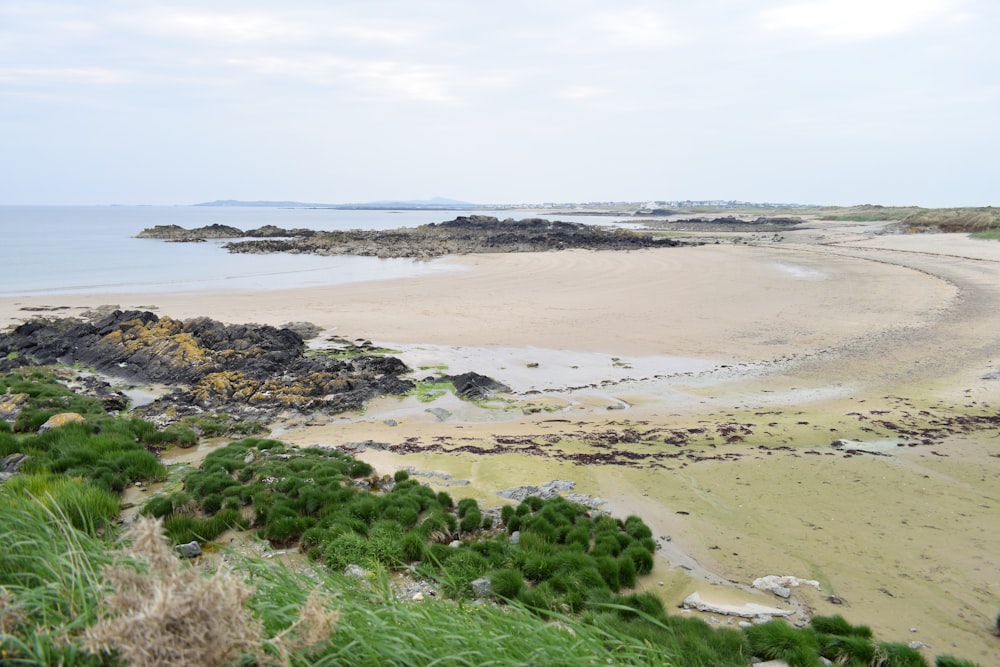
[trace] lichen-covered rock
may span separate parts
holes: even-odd
[[[116,310],[90,322],[69,319],[32,321],[0,336],[0,352],[21,364],[78,363],[136,383],[156,382],[175,386],[177,390],[141,409],[141,413],[151,419],[172,409],[177,415],[197,410],[220,410],[262,422],[286,410],[339,412],[362,408],[369,399],[386,394],[402,395],[412,390],[415,383],[400,376],[410,371],[399,359],[372,353],[341,360],[328,355],[306,356],[303,338],[290,329],[259,325],[226,325],[205,317],[182,321],[148,312]]]
[[[8,394],[0,395],[0,419],[11,422],[15,421],[22,410],[28,403],[29,395],[25,393],[18,393],[14,394]]]
[[[77,423],[82,424],[86,423],[86,419],[81,414],[70,412],[65,412],[53,415],[44,423],[39,427],[38,432],[40,433],[59,428],[71,423]]]

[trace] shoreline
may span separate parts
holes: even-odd
[[[19,307],[68,306],[58,316],[111,303],[126,308],[155,306],[159,315],[182,319],[206,315],[229,323],[312,321],[329,333],[398,348],[415,364],[517,378],[515,402],[503,407],[477,406],[450,399],[429,405],[410,399],[381,399],[362,413],[291,421],[279,436],[288,443],[337,445],[368,440],[393,444],[415,438],[426,444],[495,446],[499,437],[559,440],[552,448],[570,454],[593,451],[581,435],[731,424],[753,426],[741,442],[699,440],[676,450],[696,454],[642,466],[578,465],[563,459],[516,454],[377,453],[377,458],[470,480],[469,494],[562,478],[575,479],[579,492],[611,499],[616,508],[645,515],[679,552],[721,577],[745,583],[770,573],[823,581],[823,592],[795,591],[799,601],[824,614],[840,613],[893,641],[919,639],[941,654],[954,641],[956,654],[989,663],[999,653],[987,629],[997,613],[1000,537],[990,530],[1000,472],[1000,432],[974,429],[941,437],[933,446],[901,446],[897,436],[889,456],[846,455],[828,447],[834,437],[862,439],[895,431],[875,421],[897,424],[995,413],[1000,400],[1000,352],[1000,243],[972,241],[962,235],[871,236],[866,225],[844,225],[787,234],[782,244],[700,246],[624,253],[582,251],[457,257],[467,269],[459,273],[277,292],[67,296],[0,298],[0,326],[38,314]],[[691,579],[674,567],[661,590],[666,600],[689,592]],[[671,374],[668,361],[691,358],[705,365]],[[821,598],[834,593],[851,605],[833,608]],[[595,387],[573,389],[577,370]],[[434,405],[450,413],[442,421],[426,410]],[[675,452],[663,439],[650,452]]]

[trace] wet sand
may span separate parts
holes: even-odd
[[[989,633],[1000,606],[1000,492],[1000,433],[986,421],[1000,403],[1000,243],[970,240],[963,235],[873,236],[873,225],[819,225],[812,231],[786,233],[783,243],[731,244],[626,253],[572,252],[459,258],[466,270],[401,281],[382,281],[284,292],[0,298],[0,326],[35,314],[20,308],[67,306],[66,315],[104,304],[132,307],[155,305],[159,314],[182,318],[205,315],[231,322],[311,321],[340,336],[367,339],[397,350],[416,369],[475,370],[509,382],[515,394],[480,407],[447,396],[427,405],[412,398],[378,400],[363,414],[282,423],[282,438],[298,444],[420,443],[408,456],[374,449],[358,454],[386,470],[401,466],[446,472],[469,486],[434,485],[498,505],[495,490],[560,478],[576,480],[578,491],[606,498],[616,514],[640,513],[663,540],[660,565],[644,584],[674,605],[692,591],[775,604],[778,599],[706,582],[704,574],[743,584],[770,573],[820,580],[824,591],[797,590],[795,597],[821,614],[841,613],[852,622],[869,624],[886,640],[929,643],[930,655],[948,653],[989,664],[1000,660],[1000,647]],[[647,458],[634,465],[579,465],[567,456],[609,451],[583,436],[628,430],[706,430],[679,447],[659,438],[610,448],[678,458]],[[886,442],[885,455],[848,455],[829,446],[837,438]],[[488,452],[508,440],[538,442],[540,453]],[[483,453],[449,453],[449,449],[471,446]],[[823,601],[831,593],[844,598],[845,606]],[[933,432],[933,444],[919,444],[924,432]]]

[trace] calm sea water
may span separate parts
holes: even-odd
[[[457,270],[458,266],[445,259],[431,261],[279,254],[256,255],[227,253],[219,240],[202,243],[169,243],[157,240],[133,238],[140,230],[157,225],[175,224],[187,228],[218,224],[250,229],[269,224],[287,228],[306,228],[319,230],[390,229],[444,221],[470,212],[452,211],[361,211],[248,207],[129,206],[45,207],[0,206],[0,296],[86,293],[189,291],[216,289],[275,289],[416,276],[438,271]],[[558,217],[563,220],[607,223],[608,219]],[[528,217],[518,212],[503,211],[498,217]]]

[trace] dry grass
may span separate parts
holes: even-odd
[[[246,607],[252,591],[239,579],[227,571],[219,569],[205,577],[194,568],[181,563],[164,540],[159,520],[141,518],[128,533],[133,543],[119,562],[105,570],[105,576],[115,591],[104,601],[102,619],[85,631],[85,650],[94,653],[115,653],[128,664],[138,667],[210,667],[235,661],[245,654],[259,656],[264,640],[262,626]],[[138,571],[130,561],[136,560],[148,563],[148,571]]]
[[[339,618],[339,612],[330,610],[328,600],[315,589],[309,595],[294,622],[274,637],[267,639],[262,624],[247,606],[254,591],[229,570],[218,568],[208,574],[179,559],[170,548],[163,535],[161,520],[141,517],[125,536],[131,542],[114,565],[105,569],[104,574],[114,592],[103,601],[101,620],[85,630],[84,649],[91,653],[114,654],[124,662],[135,667],[212,667],[230,663],[250,655],[260,664],[290,664],[299,656],[330,641]]]
[[[930,228],[939,230],[943,232],[976,232],[1000,228],[1000,209],[995,209],[991,207],[974,208],[930,209],[920,210],[905,217],[901,223],[906,227],[913,228],[918,231]]]

